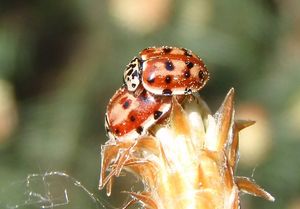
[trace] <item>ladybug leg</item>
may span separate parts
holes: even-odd
[[[104,187],[108,182],[110,178],[112,178],[113,175],[115,175],[117,170],[116,169],[116,162],[119,162],[121,157],[123,156],[119,154],[121,149],[129,149],[131,145],[132,144],[123,143],[119,143],[121,144],[108,144],[101,146],[101,157],[102,155],[101,164],[101,168],[99,186],[99,190],[103,189]],[[113,167],[113,168],[107,176],[106,175],[106,171],[110,168],[108,167]],[[118,156],[117,158],[114,156]],[[112,164],[113,161],[113,166]]]
[[[112,174],[111,173],[107,176],[106,177],[106,172],[112,161],[114,159],[118,152],[118,147],[114,145],[103,145],[105,146],[101,146],[101,157],[102,155],[101,163],[101,168],[99,186],[99,190],[103,189],[103,188],[111,177]]]
[[[134,142],[130,147],[125,149],[119,156],[119,157],[116,161],[115,166],[116,164],[115,171],[115,176],[117,176],[117,178],[120,174],[124,165],[128,159],[130,155],[130,153],[136,145],[137,143],[137,141],[134,141]]]
[[[265,199],[273,202],[275,199],[272,195],[267,192],[262,188],[254,182],[249,179],[250,178],[242,177],[236,177],[235,179],[235,183],[236,183],[240,191],[247,193],[251,195],[261,197]]]
[[[144,140],[137,140],[133,142],[135,143],[128,144],[124,143],[119,145],[119,146],[114,144],[112,145],[106,145],[102,146],[102,154],[101,167],[102,169],[100,175],[99,189],[103,189],[105,185],[109,184],[111,179],[115,176],[119,176],[125,164],[127,163],[131,153],[135,148],[140,149],[144,148],[149,149],[155,150],[156,145],[153,140],[152,138],[146,138],[146,137],[142,139]],[[106,171],[110,168],[108,167],[112,167],[110,172],[106,177]],[[139,165],[145,162],[139,161]],[[111,165],[112,161],[114,161],[113,164],[112,163]],[[139,144],[139,146],[136,145]],[[117,158],[114,157],[117,156]],[[132,160],[131,163],[133,163]],[[109,186],[108,189],[109,191]]]
[[[129,152],[134,146],[135,143],[132,145],[123,152],[120,155],[120,148],[114,145],[113,145],[109,147],[105,147],[108,149],[104,150],[106,149],[103,150],[107,152],[105,153],[109,153],[109,156],[108,155],[104,155],[103,159],[106,159],[101,162],[106,162],[101,164],[104,166],[102,168],[99,186],[99,189],[101,189],[106,185],[107,196],[110,196],[112,187],[113,179],[114,176],[119,176],[122,169],[128,159],[130,152]],[[118,153],[119,151],[117,160],[111,165],[110,163],[113,159],[108,157],[113,153],[116,154]],[[105,177],[105,173],[109,166],[112,168],[112,169],[108,175],[106,176]],[[117,148],[118,150],[114,149]],[[108,152],[111,151],[113,152]]]

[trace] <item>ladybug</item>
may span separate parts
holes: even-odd
[[[150,47],[143,50],[139,53],[140,57],[134,57],[132,61],[128,64],[123,76],[124,82],[129,92],[134,92],[141,85],[148,91],[156,95],[172,96],[173,95],[186,95],[200,90],[205,85],[209,78],[209,74],[204,63],[201,58],[200,58],[191,51],[184,48],[170,47],[165,46],[161,47]]]
[[[124,85],[116,92],[110,100],[107,109],[105,117],[105,128],[109,139],[114,140],[119,140],[121,141],[137,139],[140,135],[144,135],[150,126],[160,119],[170,110],[172,98],[159,96],[154,95],[147,91],[141,86],[137,89],[135,94],[131,93]]]

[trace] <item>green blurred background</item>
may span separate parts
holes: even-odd
[[[46,205],[50,208],[103,208],[98,204],[93,202],[92,198],[70,178],[57,175],[33,177],[26,181],[27,176],[34,173],[42,174],[53,171],[62,171],[78,180],[101,201],[108,202],[118,208],[129,198],[119,192],[125,190],[138,190],[142,187],[134,177],[118,179],[113,189],[112,198],[107,198],[104,191],[97,191],[100,168],[100,145],[106,142],[103,119],[107,102],[122,82],[122,73],[126,64],[145,47],[165,45],[189,48],[204,59],[211,74],[211,80],[200,93],[214,112],[231,86],[236,88],[236,104],[238,117],[257,120],[257,124],[242,133],[241,158],[237,174],[254,177],[256,181],[275,196],[277,202],[273,203],[246,195],[242,196],[243,208],[300,209],[300,100],[300,0],[225,0],[221,1],[213,0],[106,0],[90,1],[78,0],[70,1],[30,0],[26,1],[0,0],[0,208],[41,208]],[[69,203],[65,199],[65,189],[68,193]],[[112,207],[105,203],[107,208]]]

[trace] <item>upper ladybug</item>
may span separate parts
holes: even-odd
[[[176,95],[185,95],[198,91],[205,85],[209,78],[209,74],[201,58],[200,58],[191,51],[184,48],[170,47],[165,46],[161,47],[150,47],[143,50],[139,53],[140,57],[134,57],[132,61],[127,66],[124,72],[124,83],[126,84],[128,91],[133,92],[137,89],[140,84],[148,91],[156,95],[163,95],[167,96]]]

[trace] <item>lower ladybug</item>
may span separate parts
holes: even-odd
[[[191,51],[184,48],[170,47],[164,46],[162,47],[150,47],[143,50],[138,54],[141,56],[135,58],[128,64],[123,76],[125,85],[127,86],[128,91],[133,92],[141,85],[148,91],[156,95],[162,95],[166,96],[177,95],[186,95],[200,90],[205,85],[209,78],[209,74],[204,63],[201,58],[200,58]]]
[[[118,90],[110,100],[107,109],[105,117],[105,126],[108,137],[112,140],[132,140],[137,138],[141,135],[144,135],[150,126],[152,126],[155,122],[161,118],[170,110],[171,106],[172,98],[168,97],[157,96],[147,91],[142,87],[140,86],[135,94],[129,92],[127,88],[124,86]]]

